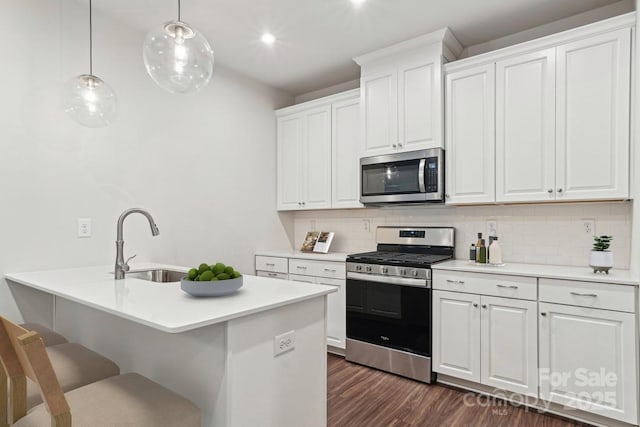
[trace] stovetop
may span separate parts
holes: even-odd
[[[432,264],[452,259],[452,255],[436,254],[402,253],[400,252],[379,251],[369,252],[349,255],[346,262],[354,262],[385,265],[392,265],[412,267],[420,267],[427,268]]]

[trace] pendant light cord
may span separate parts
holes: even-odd
[[[178,0],[178,21],[181,22],[181,0]]]
[[[93,76],[93,66],[92,55],[93,49],[92,44],[93,46],[92,33],[92,0],[89,0],[89,29],[90,33],[89,35],[90,47],[89,51],[90,55],[90,75]]]

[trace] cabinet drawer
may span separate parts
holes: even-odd
[[[546,302],[577,306],[593,308],[613,310],[627,312],[635,312],[635,290],[633,286],[602,283],[552,279],[544,279],[540,278],[539,301]]]
[[[433,288],[439,290],[471,293],[502,297],[533,300],[537,300],[537,279],[533,277],[514,276],[498,274],[475,273],[434,270],[433,273]]]
[[[289,275],[285,273],[272,272],[266,271],[257,271],[257,276],[262,277],[266,277],[283,279],[287,280],[289,279]]]
[[[264,271],[284,273],[288,273],[288,268],[287,258],[274,257],[264,256],[256,256],[255,258],[256,270],[260,271]]]
[[[290,274],[289,276],[289,280],[302,282],[309,283],[317,283],[317,278],[311,276],[307,276],[294,274]]]
[[[346,279],[346,264],[342,262],[319,261],[293,258],[289,259],[289,271],[294,274],[340,279]]]

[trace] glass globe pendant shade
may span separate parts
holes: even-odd
[[[185,23],[180,21],[172,21],[164,24],[162,28],[150,32],[146,37],[143,47],[143,58],[146,69],[151,78],[162,88],[172,93],[180,93],[184,94],[197,92],[208,84],[212,76],[214,61],[213,51],[205,37]]]
[[[94,128],[104,127],[110,125],[115,120],[117,111],[116,107],[117,103],[117,99],[115,93],[112,88],[101,79],[93,75],[83,74],[72,79],[67,83],[64,89],[64,107],[67,114],[78,123],[84,126]]]

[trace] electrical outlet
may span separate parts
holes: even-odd
[[[91,225],[91,218],[78,218],[77,223],[77,237],[80,238],[90,238],[92,234]]]
[[[274,337],[274,356],[277,356],[283,353],[293,350],[295,347],[295,331],[293,330]]]
[[[371,227],[369,219],[363,219],[363,228],[365,232],[370,232],[370,227]]]
[[[487,236],[486,238],[488,242],[489,235],[490,236],[497,236],[497,221],[495,220],[487,220],[486,223],[486,227]]]
[[[591,235],[595,235],[595,220],[591,219],[584,219],[582,220],[583,226],[583,230],[585,234]]]
[[[310,229],[308,230],[313,231],[317,231],[316,225],[316,220],[311,220],[310,223]]]

